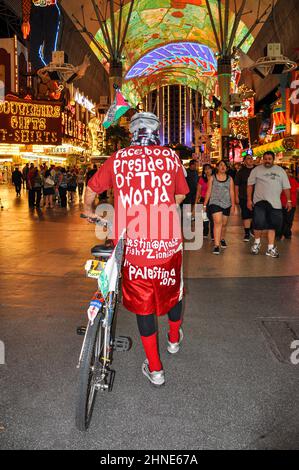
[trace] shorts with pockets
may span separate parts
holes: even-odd
[[[273,230],[280,231],[283,221],[283,214],[282,209],[274,209],[271,204],[267,201],[259,201],[254,205],[253,218],[253,225],[255,230]]]
[[[253,217],[253,211],[249,210],[247,206],[247,199],[240,199],[240,203],[239,203],[241,211],[242,220],[246,220],[254,218]]]

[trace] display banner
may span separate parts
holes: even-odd
[[[155,49],[144,56],[130,69],[125,78],[127,80],[138,77],[147,76],[151,74],[167,67],[189,67],[198,69],[202,75],[211,76],[215,75],[217,68],[217,63],[212,50],[207,46],[192,42],[180,42],[178,43],[171,43]]]
[[[60,145],[62,142],[62,132],[61,105],[56,103],[52,104],[48,102],[36,101],[12,100],[6,100],[0,104],[0,143],[27,145]]]

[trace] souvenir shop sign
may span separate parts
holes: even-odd
[[[61,145],[62,139],[61,105],[57,104],[49,104],[49,102],[40,102],[17,100],[8,100],[0,103],[0,143],[27,145]]]

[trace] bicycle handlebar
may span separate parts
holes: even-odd
[[[82,213],[80,214],[80,218],[88,219],[89,220],[93,223],[100,225],[101,225],[107,228],[111,228],[112,227],[112,223],[110,221],[100,218],[93,218],[89,217],[86,215]]]

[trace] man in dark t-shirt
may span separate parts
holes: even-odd
[[[97,171],[97,166],[98,165],[94,164],[92,169],[89,169],[89,170],[86,175],[86,185],[87,185],[89,181],[92,177]]]
[[[187,173],[186,180],[190,191],[185,200],[185,204],[195,204],[196,193],[197,191],[197,187],[199,179],[198,173],[196,167],[196,160],[191,160],[189,163],[189,168],[187,169]]]
[[[16,167],[12,174],[12,181],[15,186],[16,192],[16,197],[21,196],[21,189],[23,177],[22,173],[20,172],[18,167]]]
[[[250,174],[254,167],[254,163],[252,155],[247,155],[244,159],[244,163],[242,167],[236,175],[235,180],[235,193],[236,203],[240,205],[241,212],[245,233],[244,238],[244,242],[250,242],[250,229],[252,221],[253,216],[253,212],[248,209],[247,204],[247,184]]]

